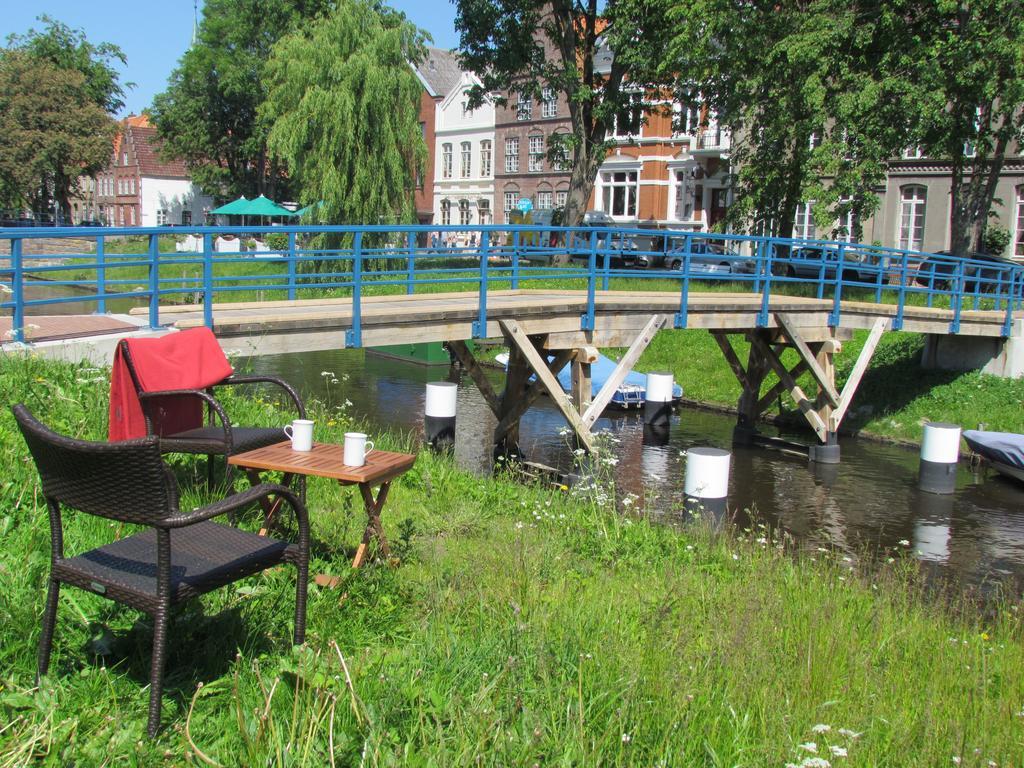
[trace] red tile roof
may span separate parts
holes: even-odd
[[[163,144],[157,136],[156,129],[147,124],[145,128],[131,126],[127,129],[131,132],[132,141],[141,176],[155,176],[177,178],[190,178],[184,162],[180,160],[164,160],[159,153]]]

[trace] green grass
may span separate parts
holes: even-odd
[[[327,481],[309,484],[316,548],[313,570],[341,575],[341,590],[310,589],[308,643],[294,652],[289,642],[295,572],[281,568],[205,597],[173,618],[162,731],[154,743],[143,740],[151,628],[144,617],[70,587],[62,592],[51,675],[37,688],[32,680],[48,562],[48,525],[33,466],[7,409],[0,416],[0,459],[7,468],[0,493],[0,765],[510,765],[767,766],[802,762],[809,741],[836,766],[948,766],[956,755],[968,766],[1013,765],[1024,751],[1024,641],[1020,603],[1009,597],[982,612],[956,598],[928,598],[912,561],[896,555],[894,563],[796,550],[789,539],[761,529],[717,535],[700,525],[668,527],[616,511],[613,487],[572,493],[470,475],[427,451],[395,486],[383,518],[403,563],[351,572],[346,561],[364,520],[356,495]],[[29,358],[0,358],[0,388],[60,430],[84,437],[105,436],[106,372]],[[128,532],[106,521],[68,514],[67,547],[73,553]],[[278,425],[288,419],[266,400],[236,398],[226,404],[236,420]],[[338,440],[351,423],[342,409],[315,405],[319,440]],[[183,506],[201,502],[201,469],[186,460],[174,466],[187,491]],[[410,436],[379,435],[381,447],[416,448]],[[832,758],[830,746],[848,749],[848,758]]]

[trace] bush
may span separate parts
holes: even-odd
[[[288,247],[288,235],[283,233],[274,233],[266,235],[265,242],[269,248],[274,251],[286,251]]]
[[[1005,252],[1011,241],[1011,234],[1008,230],[998,226],[991,225],[987,225],[982,236],[982,250],[987,253],[996,255],[1000,255]]]

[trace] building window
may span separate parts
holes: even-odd
[[[156,213],[156,222],[157,226],[162,226],[168,224],[168,212],[164,209],[158,209]]]
[[[128,213],[128,226],[135,226],[135,220],[134,207],[128,207],[127,211]]]
[[[471,174],[471,142],[461,142],[461,178],[470,178]]]
[[[443,199],[441,202],[441,224],[446,226],[451,224],[451,202],[447,199]]]
[[[482,178],[490,178],[492,171],[492,145],[490,140],[482,140],[480,147],[480,173]]]
[[[459,223],[463,226],[467,226],[471,224],[471,217],[470,204],[468,199],[461,199],[458,204],[459,208]]]
[[[601,173],[602,189],[602,209],[613,216],[628,217],[636,217],[638,175],[637,171],[606,171]]]
[[[182,210],[181,215],[181,222],[182,226],[190,226],[192,223],[192,212],[189,210]]]
[[[923,239],[926,199],[926,188],[917,184],[902,188],[898,240],[897,248],[911,250],[921,250]]]
[[[1019,258],[1024,258],[1024,185],[1017,186],[1016,209],[1016,235],[1015,240],[1014,255]]]
[[[448,179],[452,178],[453,168],[453,151],[452,144],[448,143],[442,145],[442,179]]]
[[[490,206],[490,201],[487,199],[480,199],[478,202],[478,211],[479,223],[482,225],[486,225],[490,224],[491,215]]]
[[[122,165],[127,167],[128,163],[128,155],[126,151],[122,153]]]
[[[504,207],[503,209],[507,217],[510,212],[515,209],[518,196],[518,192],[514,191],[511,192],[507,191],[504,194]]]
[[[519,169],[519,141],[518,137],[511,137],[506,139],[505,144],[505,173],[516,173]]]
[[[641,117],[641,99],[639,94],[631,94],[627,104],[617,112],[613,129],[613,135],[617,138],[623,139],[640,135]]]
[[[690,171],[684,170],[676,170],[673,174],[673,206],[671,218],[678,221],[688,221],[693,218],[694,202],[693,192],[690,182]]]
[[[543,171],[544,145],[544,135],[533,135],[529,137],[528,150],[528,169],[530,173]]]
[[[699,103],[695,102],[685,104],[677,102],[673,105],[673,134],[677,136],[696,136],[699,131],[700,125],[700,107]]]
[[[469,109],[467,101],[461,101],[462,116],[463,119],[472,116],[473,110]]]
[[[555,194],[555,206],[558,208],[563,208],[566,204],[568,191],[557,191]]]
[[[538,191],[536,197],[538,210],[546,210],[552,208],[552,191]]]
[[[923,156],[923,152],[920,146],[913,146],[905,148],[902,154],[903,159],[921,159]]]
[[[837,225],[835,239],[842,242],[854,243],[859,230],[860,222],[854,211],[848,208],[852,205],[851,199],[847,198],[839,201],[841,207],[847,207],[846,213],[840,215]]]
[[[516,107],[516,112],[517,120],[522,121],[528,121],[532,119],[532,99],[526,92],[519,92]]]
[[[813,210],[814,200],[803,202],[798,204],[794,220],[793,238],[798,239],[815,239],[816,235],[816,228],[813,215]]]
[[[553,118],[557,117],[558,113],[557,97],[553,89],[549,87],[542,89],[541,104],[541,118]]]

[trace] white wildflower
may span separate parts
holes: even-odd
[[[811,729],[813,733],[820,734],[826,733],[831,731],[831,726],[823,723],[815,724]]]
[[[631,737],[628,733],[623,733],[621,739],[623,744],[627,744],[631,742]]]
[[[829,748],[832,755],[838,757],[847,757],[848,753],[846,748],[837,745],[833,745]]]
[[[800,764],[800,768],[831,768],[831,763],[826,759],[818,757],[806,757]]]
[[[813,753],[817,753],[817,744],[814,742],[807,742],[799,745],[800,749]]]
[[[903,539],[902,539],[897,543],[900,545],[905,547],[909,547],[911,545],[910,544],[909,540]]]

